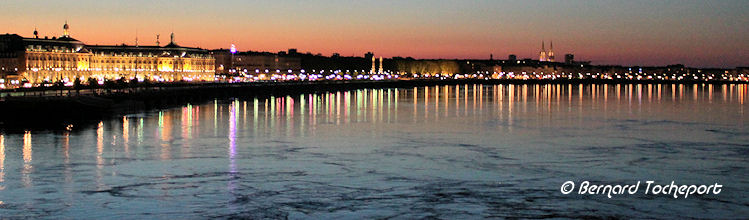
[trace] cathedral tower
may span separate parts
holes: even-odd
[[[381,73],[379,74],[383,73],[383,59],[381,55],[379,59],[379,64],[378,73]]]
[[[547,53],[546,53],[544,41],[542,41],[542,46],[539,57],[539,61],[548,61],[547,58]]]
[[[547,54],[548,58],[548,60],[546,61],[553,62],[555,61],[555,58],[553,50],[553,41],[550,41],[550,48]]]

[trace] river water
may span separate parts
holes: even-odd
[[[75,125],[70,132],[32,131],[0,135],[0,217],[24,217],[66,219],[116,218],[120,219],[229,218],[439,218],[448,219],[516,217],[539,218],[568,218],[603,217],[626,218],[744,218],[749,215],[749,85],[657,85],[467,85],[388,89],[371,89],[242,100],[219,100],[127,116],[90,125]],[[644,194],[645,180],[663,184],[722,184],[722,193],[675,198],[671,195]],[[642,184],[637,194],[593,195],[563,194],[559,188],[567,181],[601,184]]]

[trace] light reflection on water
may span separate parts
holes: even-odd
[[[595,209],[595,215],[626,217],[665,217],[677,212],[683,217],[734,217],[746,213],[748,177],[746,156],[749,138],[745,108],[747,85],[669,85],[602,84],[598,85],[468,85],[421,87],[406,89],[370,89],[249,99],[220,100],[110,120],[73,132],[33,132],[0,135],[0,216],[65,217],[142,217],[156,215],[162,217],[403,217],[407,218],[428,217],[454,218],[467,217],[581,217]],[[639,180],[676,181],[685,184],[725,184],[727,193],[710,197],[676,200],[665,197],[632,196],[611,200],[601,197],[563,196],[557,189],[566,180],[586,180],[626,185]]]

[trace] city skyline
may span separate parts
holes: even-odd
[[[70,24],[72,37],[91,44],[135,44],[136,34],[141,45],[156,45],[156,34],[160,34],[163,44],[170,32],[176,33],[176,43],[210,49],[227,48],[233,43],[242,51],[283,51],[289,48],[297,48],[302,52],[361,56],[370,51],[385,57],[401,56],[428,59],[488,59],[491,53],[495,59],[506,59],[508,54],[515,54],[520,58],[537,59],[540,41],[555,41],[554,50],[558,61],[564,54],[571,53],[581,60],[589,60],[596,64],[662,66],[676,63],[696,67],[713,67],[728,68],[747,65],[749,42],[743,39],[749,32],[749,15],[740,13],[749,8],[749,3],[741,1],[662,1],[645,4],[641,2],[587,2],[575,1],[553,2],[507,2],[479,1],[455,3],[442,1],[370,2],[366,1],[350,2],[328,1],[306,2],[253,2],[225,1],[217,3],[189,1],[165,2],[151,2],[135,0],[126,2],[90,1],[58,2],[8,1],[0,11],[6,32],[31,37],[35,27],[41,36],[62,36],[62,26],[66,20]]]

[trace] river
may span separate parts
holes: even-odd
[[[227,99],[129,115],[89,125],[73,125],[71,131],[34,131],[0,135],[0,217],[21,217],[67,219],[282,218],[434,218],[451,219],[520,217],[529,218],[574,218],[597,217],[630,218],[737,218],[749,216],[749,85],[674,84],[566,85],[487,85],[469,84],[395,89],[371,89],[251,99]],[[722,193],[676,198],[670,195],[645,194],[644,184],[636,194],[598,195],[563,194],[559,188],[567,181],[601,184],[632,184],[651,180],[661,184],[722,184]]]

